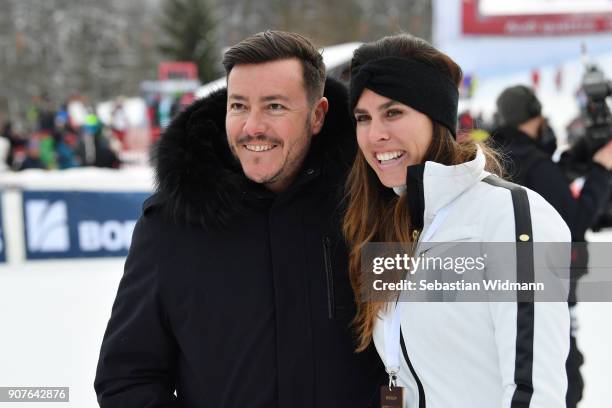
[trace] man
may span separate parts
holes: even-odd
[[[342,187],[355,153],[355,138],[348,110],[346,89],[338,82],[327,81],[321,55],[304,37],[293,33],[267,31],[248,38],[228,50],[224,58],[228,87],[196,102],[174,120],[161,139],[156,156],[156,194],[146,201],[138,224],[102,345],[95,386],[101,408],[142,407],[252,407],[368,407],[384,373],[374,349],[356,355],[354,337],[350,324],[354,314],[354,303],[347,270],[347,254],[340,231]]]
[[[573,241],[584,241],[585,232],[592,224],[608,197],[608,186],[612,164],[612,142],[599,149],[593,156],[591,165],[579,198],[574,199],[569,188],[569,183],[559,166],[552,161],[551,156],[553,152],[545,146],[550,145],[546,136],[547,124],[542,114],[541,104],[531,89],[521,84],[505,89],[497,99],[498,116],[501,127],[495,131],[493,139],[509,159],[509,174],[513,181],[534,190],[540,194],[559,212],[570,228]]]
[[[612,142],[599,149],[593,156],[591,165],[578,200],[572,196],[567,179],[559,166],[550,159],[555,149],[550,147],[553,140],[547,132],[547,124],[542,114],[541,104],[531,89],[525,86],[517,85],[504,90],[497,99],[497,116],[502,126],[493,133],[493,139],[508,160],[508,172],[513,181],[539,193],[557,210],[569,227],[574,242],[584,242],[586,232],[607,202],[609,195],[609,181],[612,168]],[[574,301],[570,310],[572,317],[572,331],[570,339],[570,351],[566,366],[568,377],[567,407],[575,407],[582,395],[583,383],[579,370],[584,358],[576,346],[575,332],[576,328],[573,313]],[[573,260],[574,267],[586,264],[585,247],[575,247],[574,255],[578,255],[578,259]],[[576,274],[572,273],[573,278],[570,298],[574,299]]]

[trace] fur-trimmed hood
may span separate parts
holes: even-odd
[[[227,93],[223,88],[194,103],[173,120],[156,146],[153,157],[155,172],[156,194],[149,204],[160,205],[173,220],[180,222],[197,223],[205,227],[222,227],[235,216],[247,209],[249,202],[246,198],[247,192],[262,188],[246,178],[237,159],[233,156],[228,145],[225,129],[225,120]],[[327,79],[324,93],[329,101],[329,109],[321,132],[315,136],[305,163],[320,163],[323,173],[345,173],[353,162],[356,149],[355,130],[348,109],[348,95],[345,86],[336,80]]]

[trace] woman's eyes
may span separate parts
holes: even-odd
[[[402,110],[398,109],[390,109],[386,111],[383,114],[385,118],[394,118],[399,116],[403,114],[404,113]],[[363,122],[370,121],[371,119],[370,115],[366,114],[357,114],[359,115],[355,115],[355,118],[356,122]]]
[[[401,115],[403,112],[401,110],[397,109],[389,109],[389,110],[385,112],[385,116],[388,117],[395,117]]]

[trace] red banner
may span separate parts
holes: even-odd
[[[514,15],[496,15],[484,16],[479,11],[479,0],[462,0],[462,33],[468,35],[528,36],[541,35],[545,36],[582,34],[608,32],[612,32],[612,13],[590,13],[578,14],[574,13],[558,14]]]
[[[158,70],[158,76],[159,80],[169,80],[173,79],[180,80],[192,80],[197,79],[198,73],[198,69],[196,64],[192,62],[188,61],[169,61],[167,62],[160,62]]]

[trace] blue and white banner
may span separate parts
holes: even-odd
[[[23,208],[26,245],[26,256],[28,260],[59,258],[76,258],[126,256],[128,251],[135,224],[141,213],[142,203],[151,193],[103,192],[27,191],[23,191]]]

